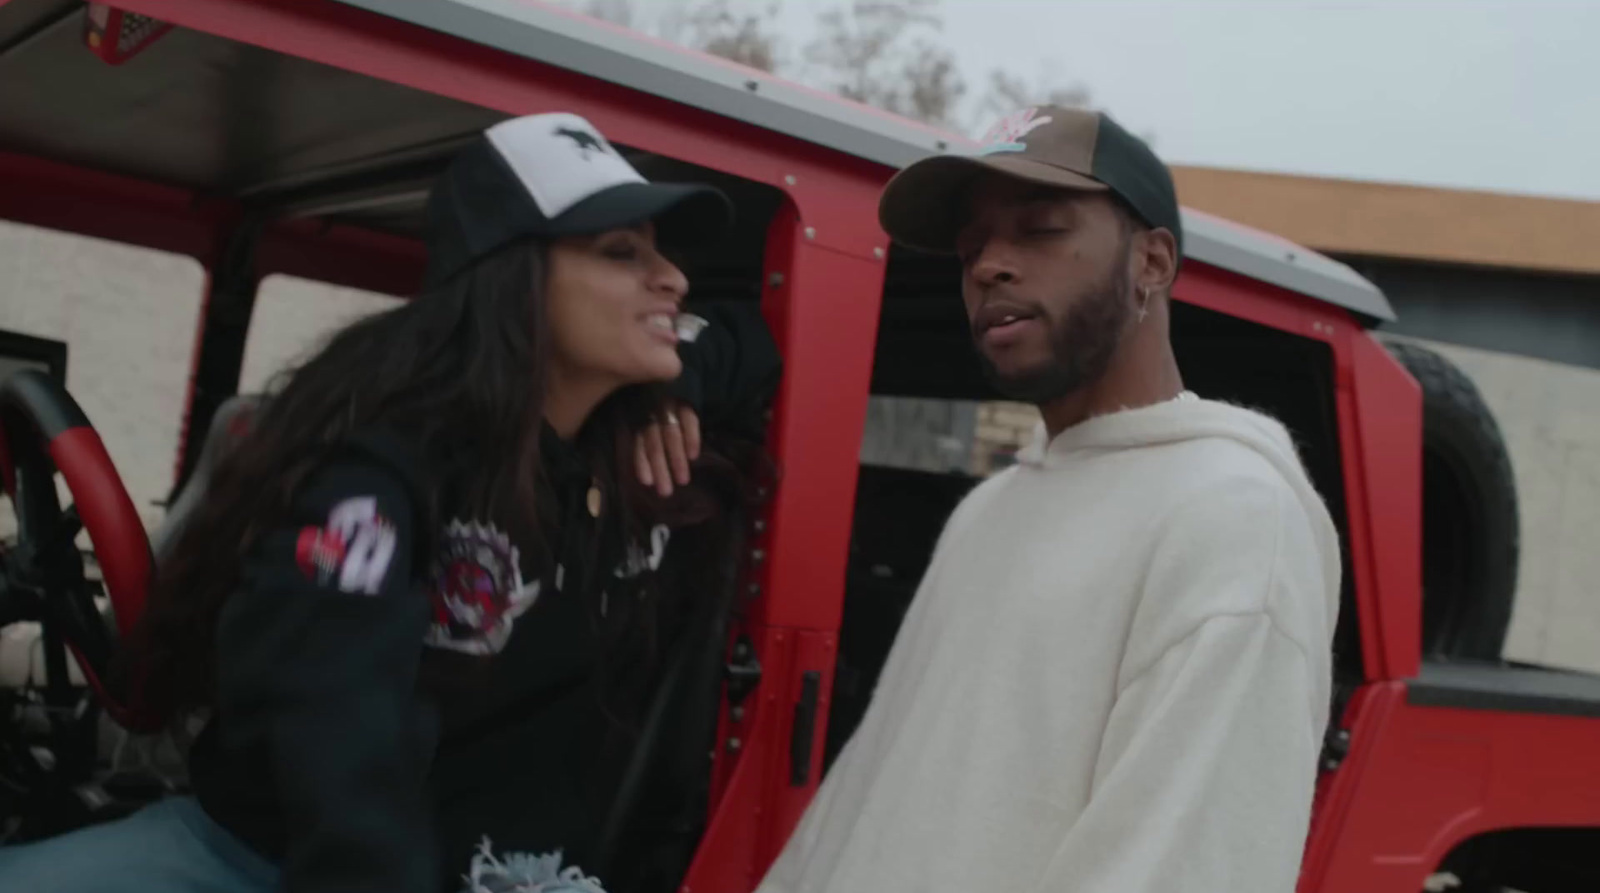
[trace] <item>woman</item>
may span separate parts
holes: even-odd
[[[652,586],[674,524],[706,519],[715,501],[660,500],[685,482],[700,441],[694,414],[652,388],[684,376],[719,412],[756,406],[776,377],[776,355],[756,317],[737,318],[739,350],[726,350],[730,332],[713,326],[731,362],[683,364],[676,329],[688,282],[663,252],[722,229],[728,201],[709,187],[646,183],[584,119],[551,113],[502,122],[451,163],[430,197],[428,287],[414,302],[346,328],[295,373],[255,419],[252,435],[229,455],[164,566],[129,664],[146,703],[173,716],[202,708],[210,715],[189,759],[195,798],[172,799],[115,824],[0,854],[0,887],[37,890],[426,891],[459,887],[478,842],[487,836],[499,851],[582,853],[625,760],[627,719],[636,716],[665,613]],[[495,863],[479,858],[474,872],[488,878]]]

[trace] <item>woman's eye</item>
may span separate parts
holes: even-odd
[[[602,254],[607,258],[620,261],[630,261],[638,257],[639,253],[638,247],[629,240],[606,244],[602,249]]]

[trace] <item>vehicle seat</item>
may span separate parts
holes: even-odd
[[[158,567],[170,551],[201,502],[222,455],[248,433],[253,418],[262,401],[261,395],[236,395],[224,401],[218,408],[213,418],[192,474],[179,491],[162,522],[150,533],[150,545]]]

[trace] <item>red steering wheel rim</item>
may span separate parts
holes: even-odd
[[[9,495],[15,498],[14,437],[33,435],[41,440],[50,459],[65,481],[97,557],[112,605],[119,636],[126,640],[142,614],[152,579],[153,559],[144,526],[97,432],[72,397],[50,377],[34,369],[10,375],[0,386],[0,480]],[[110,714],[124,726],[143,727],[150,723],[111,697],[95,669],[78,653],[80,668]],[[3,422],[21,420],[33,431],[9,430]]]

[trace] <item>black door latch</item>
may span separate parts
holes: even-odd
[[[762,676],[762,667],[755,654],[753,646],[747,636],[741,636],[735,641],[730,659],[725,669],[727,681],[727,695],[730,706],[738,707],[758,685]]]

